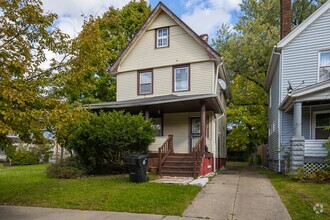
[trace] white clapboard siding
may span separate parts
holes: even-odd
[[[323,145],[326,141],[327,140],[305,140],[305,156],[308,157],[326,157],[328,153],[327,149],[324,148]]]
[[[282,50],[283,69],[282,88],[282,99],[284,99],[287,94],[288,80],[292,82],[294,88],[298,86],[301,88],[317,83],[318,73],[319,51],[326,50],[330,50],[330,9],[321,16],[311,24],[286,46]],[[303,80],[304,84],[300,85]]]
[[[157,96],[161,96],[173,94],[180,96],[185,95],[204,94],[208,94],[212,93],[212,86],[214,74],[214,63],[210,61],[195,63],[190,64],[190,91],[184,92],[173,92],[172,85],[172,66],[157,68],[153,68],[154,86],[153,85],[154,90],[153,94],[147,95],[137,95],[137,71],[132,71],[121,73],[117,75],[117,101],[129,100],[141,98]]]
[[[169,26],[170,35],[169,38],[169,47],[163,48],[155,48],[155,30],[151,29],[147,30],[140,39],[133,47],[129,52],[122,62],[119,67],[119,72],[124,72],[132,70],[153,68],[162,66],[179,64],[203,61],[210,59],[205,49],[192,38],[184,29],[177,25],[172,27],[174,21],[173,21],[166,15],[163,12],[154,22],[158,28],[160,23],[163,27]]]

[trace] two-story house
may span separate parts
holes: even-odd
[[[307,167],[312,164],[314,168],[319,168],[323,166],[323,162],[328,152],[323,146],[330,135],[330,131],[323,128],[330,125],[330,1],[326,2],[316,11],[291,32],[291,0],[281,0],[281,41],[274,46],[269,65],[264,88],[269,94],[269,160],[271,168],[278,171],[285,171],[286,167],[292,170],[302,166]]]
[[[163,4],[159,3],[111,68],[110,72],[117,80],[117,102],[100,103],[89,105],[90,109],[115,110],[124,110],[136,114],[142,112],[148,120],[150,117],[156,129],[156,141],[149,146],[150,154],[150,165],[157,168],[160,175],[193,176],[203,175],[225,165],[226,155],[226,131],[225,100],[231,96],[229,90],[226,86],[227,80],[225,66],[222,58],[207,42],[207,35],[199,36]]]

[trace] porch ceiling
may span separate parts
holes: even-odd
[[[204,102],[206,106],[206,111],[213,111],[220,114],[225,111],[224,107],[220,101],[219,97],[215,94],[202,94],[200,95],[189,95],[183,96],[171,95],[154,97],[137,99],[124,101],[99,103],[85,105],[82,107],[88,108],[92,110],[109,110],[113,109],[118,110],[124,110],[129,111],[133,113],[138,113],[142,111],[158,112],[159,111],[164,113],[187,112],[199,112],[201,108],[201,103]]]
[[[330,80],[328,80],[320,83],[314,84],[300,89],[294,90],[289,94],[288,94],[282,102],[279,107],[280,110],[287,112],[291,110],[293,106],[294,101],[300,101],[306,104],[306,103],[311,104],[328,103],[330,100]]]

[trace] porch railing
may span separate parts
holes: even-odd
[[[161,147],[158,148],[159,161],[158,166],[158,173],[161,178],[162,176],[162,166],[165,160],[166,160],[169,155],[169,154],[173,152],[173,135],[168,135],[168,137]]]
[[[202,143],[203,137],[201,137],[197,142],[195,145],[192,150],[193,154],[193,172],[194,172],[193,174],[194,178],[197,178],[197,174],[196,173],[197,169],[197,165],[200,161],[201,156],[202,158],[203,152]]]

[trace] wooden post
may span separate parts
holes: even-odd
[[[145,120],[148,120],[150,117],[149,111],[145,111]]]
[[[206,138],[206,116],[205,103],[202,103],[201,106],[200,121],[201,119],[201,134],[202,140],[201,142],[202,154],[206,153],[205,152]]]

